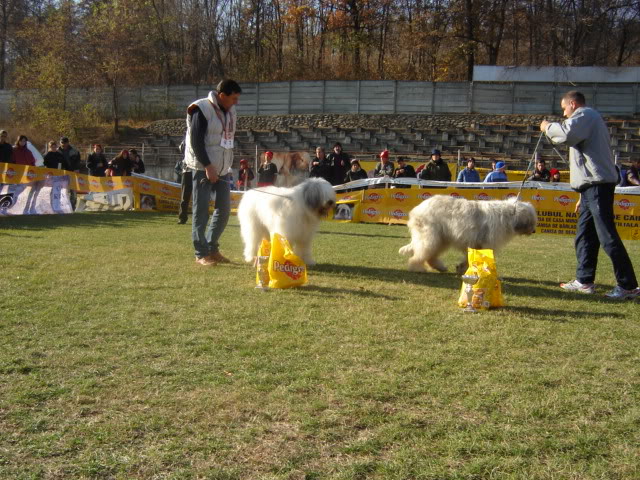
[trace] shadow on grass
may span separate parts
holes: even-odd
[[[461,277],[453,273],[438,273],[432,272],[420,273],[397,269],[347,265],[340,265],[323,263],[310,268],[310,272],[322,272],[330,275],[347,276],[378,281],[407,284],[458,291],[461,286]],[[575,300],[600,303],[606,300],[600,295],[585,295],[562,291],[557,282],[533,280],[515,277],[502,278],[503,290],[510,295],[521,297],[530,297],[543,299],[554,298],[570,301]],[[532,314],[540,315],[565,314],[575,315],[575,310],[570,311],[537,309],[533,307],[527,307]],[[612,316],[612,314],[594,314],[594,316]]]
[[[375,234],[355,233],[349,232],[327,231],[319,231],[318,234],[325,235],[338,235],[359,237],[382,238],[396,238],[409,239],[409,235],[385,235]]]
[[[166,220],[168,216],[172,216],[175,214],[156,212],[87,212],[82,213],[51,215],[35,215],[13,216],[4,217],[0,221],[0,228],[15,231],[24,230],[33,231],[48,230],[63,227],[99,227],[103,226],[114,227],[127,227],[136,226],[140,223],[145,223],[156,220]],[[13,236],[10,232],[4,232],[0,231],[0,235]]]
[[[394,300],[398,298],[394,296],[390,296],[374,292],[375,291],[368,290],[363,287],[356,289],[340,288],[324,287],[312,285],[307,285],[297,291],[303,294],[307,293],[316,294],[322,294],[322,296],[329,295],[333,297],[345,294],[354,295],[367,298],[383,299],[388,300]]]
[[[576,310],[549,309],[545,308],[522,306],[506,306],[499,309],[503,311],[520,315],[526,315],[538,317],[542,317],[547,320],[557,323],[567,323],[567,318],[576,318]],[[578,314],[581,319],[590,318],[626,318],[627,316],[623,314],[608,312],[588,312],[582,311]]]

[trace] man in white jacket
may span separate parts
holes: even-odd
[[[193,175],[193,193],[192,236],[197,264],[205,266],[212,266],[218,263],[230,263],[219,251],[219,239],[227,224],[230,212],[230,189],[228,179],[228,171],[233,161],[234,136],[237,118],[235,107],[242,91],[240,86],[234,80],[223,80],[217,86],[216,90],[209,93],[208,97],[193,102],[187,109],[187,132],[185,140],[185,166]],[[208,208],[212,194],[215,194],[215,208],[208,230],[207,225],[209,219]]]
[[[613,263],[617,286],[604,296],[615,299],[634,299],[640,297],[640,291],[631,261],[616,229],[613,211],[614,193],[618,178],[618,174],[610,148],[610,136],[605,123],[600,114],[594,109],[587,107],[584,95],[577,91],[570,91],[564,95],[561,101],[561,107],[567,120],[561,123],[541,122],[540,129],[555,143],[570,145],[570,183],[572,188],[580,193],[580,199],[576,208],[580,213],[575,240],[577,262],[576,279],[560,285],[562,289],[583,293],[592,294],[596,291],[594,286],[599,249],[601,245]]]

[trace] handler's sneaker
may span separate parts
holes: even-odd
[[[207,258],[217,263],[221,263],[228,264],[232,262],[227,258],[223,256],[220,252],[214,252],[216,253],[211,253]]]
[[[196,258],[196,263],[203,266],[216,266],[217,264],[216,262],[208,257],[199,257],[201,258]]]
[[[628,299],[636,299],[640,298],[640,287],[632,290],[627,290],[617,285],[614,289],[604,295],[606,298],[623,300]]]
[[[570,282],[566,283],[560,283],[560,287],[565,290],[578,292],[586,294],[595,294],[595,286],[593,283],[589,284],[584,284],[575,279]]]

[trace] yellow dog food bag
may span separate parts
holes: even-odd
[[[307,268],[303,260],[294,253],[287,239],[279,234],[275,233],[271,235],[271,249],[268,270],[270,278],[269,285],[270,288],[288,288],[300,286],[307,283]]]
[[[271,244],[269,240],[263,239],[257,253],[256,264],[257,271],[256,274],[256,288],[266,289],[269,287],[270,279],[268,267],[271,250]]]
[[[468,262],[469,266],[465,274],[468,276],[478,276],[478,280],[473,286],[472,306],[476,309],[481,310],[485,310],[491,308],[502,307],[505,305],[500,281],[498,277],[493,250],[489,249],[474,249],[468,248]],[[468,284],[463,283],[458,303],[460,307],[466,307],[468,300],[466,289]]]

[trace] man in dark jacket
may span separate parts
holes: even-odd
[[[394,174],[394,178],[416,178],[416,173],[414,167],[411,165],[406,163],[406,159],[403,157],[398,157],[397,162],[398,162],[398,166],[395,170]]]
[[[0,130],[0,163],[12,163],[12,155],[13,149],[11,144],[7,142],[8,134],[7,130]]]
[[[62,137],[60,140],[60,147],[59,152],[64,156],[68,171],[69,170],[78,173],[80,172],[81,161],[80,154],[77,149],[70,145],[68,137]]]
[[[316,156],[311,160],[309,176],[313,178],[323,178],[331,183],[331,165],[330,161],[326,155],[323,147],[318,146],[316,149]]]
[[[437,149],[433,149],[431,155],[431,160],[419,174],[418,178],[422,180],[451,181],[451,173],[447,164],[441,159],[441,152]]]
[[[350,156],[342,151],[342,145],[338,142],[336,142],[333,148],[333,152],[327,157],[331,166],[331,179],[330,183],[333,185],[337,185],[341,184],[347,173],[350,169]]]
[[[544,160],[540,159],[537,163],[534,173],[528,179],[529,181],[550,182],[550,176],[551,178],[550,172],[546,167]]]

